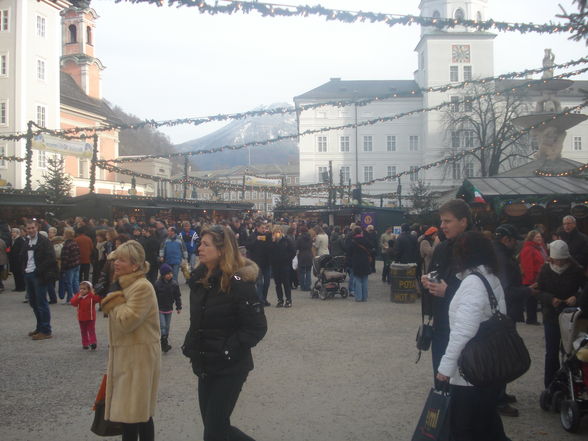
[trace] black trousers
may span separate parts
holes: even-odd
[[[561,337],[559,325],[557,322],[544,321],[545,349],[546,347],[544,373],[544,384],[545,388],[548,388],[550,384],[554,379],[560,367],[559,354],[560,343]]]
[[[537,297],[533,295],[529,295],[526,300],[525,306],[526,312],[526,323],[537,323],[537,307],[538,306]]]
[[[504,432],[503,424],[496,408],[501,387],[483,387],[485,388],[462,386],[451,386],[451,392],[450,413],[452,441],[504,441],[508,440]]]
[[[122,441],[154,441],[154,425],[153,420],[151,417],[147,422],[130,424],[123,423],[123,428]]]
[[[89,281],[90,279],[90,265],[89,263],[87,264],[80,264],[80,269],[79,280],[80,282],[85,281]]]
[[[274,279],[278,301],[283,301],[284,293],[285,291],[286,300],[291,302],[291,281],[290,277],[291,269],[291,265],[285,266],[278,266],[272,268],[272,272]]]
[[[245,374],[210,376],[203,378],[199,378],[198,385],[198,393],[199,405],[204,427],[203,441],[256,441],[230,424],[230,418],[245,381],[247,377],[248,373],[243,373]]]

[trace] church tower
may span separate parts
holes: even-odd
[[[62,11],[62,35],[63,47],[61,61],[61,70],[71,76],[82,90],[91,98],[101,99],[101,72],[104,68],[102,62],[94,56],[94,40],[95,20],[99,18],[96,12],[89,5],[89,1],[78,1],[72,6]]]
[[[463,26],[457,26],[452,28],[422,27],[420,40],[415,49],[418,56],[418,68],[415,72],[415,80],[421,88],[426,88],[494,76],[494,50],[493,41],[496,35],[489,32]],[[421,0],[420,6],[421,16],[439,18],[463,19],[481,21],[489,19],[486,13],[488,0]],[[436,111],[423,114],[424,163],[433,162],[449,155],[448,146],[451,137],[443,127],[443,111]],[[426,180],[434,186],[446,186],[460,182],[463,174],[457,169],[452,173],[440,166],[427,171]],[[423,107],[433,107],[459,97],[464,92],[452,90],[444,93],[437,92],[423,93]]]

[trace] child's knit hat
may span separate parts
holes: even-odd
[[[165,264],[165,263],[161,265],[159,271],[161,276],[165,276],[167,274],[172,272],[172,268],[169,264]]]

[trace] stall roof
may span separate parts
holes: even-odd
[[[544,195],[581,195],[588,194],[588,181],[580,178],[568,177],[509,177],[493,176],[495,177],[477,178],[470,178],[463,182],[468,182],[477,188],[483,196],[521,196]]]

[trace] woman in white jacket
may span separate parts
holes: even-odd
[[[488,281],[498,302],[499,309],[502,313],[506,313],[504,293],[499,280],[496,275],[498,266],[496,257],[491,242],[478,232],[466,232],[457,238],[454,248],[455,259],[460,272],[458,276],[462,281],[450,304],[449,311],[450,333],[449,342],[438,369],[437,379],[441,381],[449,381],[451,393],[451,432],[453,441],[508,441],[497,408],[500,386],[476,387],[467,382],[459,373],[458,360],[462,351],[466,345],[476,334],[482,322],[490,318],[492,314],[487,291],[481,279],[471,273],[475,271],[483,275]]]

